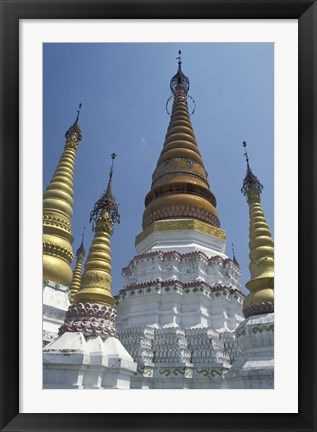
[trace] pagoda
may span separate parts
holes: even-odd
[[[77,261],[71,286],[71,299],[72,303],[67,310],[63,324],[59,329],[57,338],[45,346],[43,352],[43,387],[47,389],[51,388],[84,389],[130,389],[130,380],[137,367],[132,358],[122,345],[117,337],[116,326],[116,310],[112,307],[115,300],[112,295],[111,260],[110,238],[113,232],[114,224],[120,221],[117,202],[112,192],[113,163],[116,156],[113,152],[108,185],[105,191],[95,205],[90,215],[94,234],[82,275],[81,271],[82,261],[85,254],[83,241],[77,253]]]
[[[234,353],[234,331],[243,320],[242,306],[244,299],[240,282],[240,269],[236,259],[230,259],[226,254],[226,233],[220,226],[216,197],[211,190],[208,175],[194,134],[189,111],[189,79],[182,71],[182,62],[179,51],[177,72],[170,81],[171,96],[173,103],[168,127],[163,147],[153,174],[151,188],[145,198],[145,207],[142,223],[143,232],[136,236],[135,245],[137,254],[122,271],[124,281],[123,287],[116,298],[118,336],[122,343],[138,365],[137,375],[131,378],[131,388],[226,388],[225,372],[230,368]]]
[[[65,135],[66,140],[63,152],[50,182],[43,195],[43,342],[44,346],[57,337],[59,327],[63,324],[66,311],[70,303],[69,298],[69,289],[73,276],[71,265],[74,255],[72,247],[73,240],[72,225],[74,186],[73,188],[76,156],[79,143],[82,139],[82,133],[79,126],[80,104],[75,121],[69,128]]]
[[[263,186],[250,168],[248,155],[246,149],[246,142],[243,143],[247,165],[247,170],[241,191],[246,196],[249,209],[249,253],[250,263],[249,267],[251,278],[245,285],[250,292],[246,297],[243,304],[243,312],[246,319],[239,325],[235,332],[235,357],[231,367],[226,376],[229,388],[262,389],[274,389],[274,242],[261,205],[261,195]]]

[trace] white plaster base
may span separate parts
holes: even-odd
[[[43,356],[43,388],[50,389],[129,389],[131,377],[136,370],[137,366],[136,364],[118,339],[114,337],[110,337],[103,339],[99,336],[93,336],[85,337],[81,332],[67,332],[54,341],[45,346]]]
[[[57,338],[59,329],[64,322],[65,318],[66,312],[70,304],[69,299],[68,293],[69,291],[68,287],[61,285],[51,281],[45,280],[43,283],[43,344],[44,346],[50,342]]]
[[[274,313],[270,313],[250,317],[243,321],[235,331],[237,349],[238,353],[226,378],[229,388],[244,389],[269,389],[274,388]]]

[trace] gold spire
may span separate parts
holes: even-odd
[[[145,198],[145,209],[143,217],[143,229],[156,221],[166,219],[194,218],[210,224],[216,227],[220,227],[216,206],[216,199],[209,187],[208,176],[201,157],[191,123],[187,100],[189,87],[189,79],[183,74],[181,58],[178,56],[178,70],[171,81],[170,86],[174,100],[170,122],[165,139],[164,146],[154,172],[151,190]]]
[[[263,187],[257,178],[250,169],[248,156],[245,149],[245,155],[247,163],[247,170],[241,191],[246,196],[249,207],[250,221],[250,229],[249,233],[250,239],[249,245],[250,251],[249,255],[250,261],[249,267],[251,275],[251,279],[245,286],[250,290],[250,294],[244,299],[243,310],[245,317],[274,311],[274,243],[260,203],[260,197]],[[246,150],[246,142],[242,143]]]
[[[82,265],[85,254],[84,241],[84,233],[83,231],[82,237],[82,241],[76,253],[77,258],[75,268],[74,268],[72,281],[70,287],[70,302],[74,304],[74,295],[79,291],[81,282],[82,269]],[[84,230],[85,232],[85,227]]]
[[[79,115],[81,105],[80,103],[75,122],[68,130],[65,135],[66,139],[64,150],[54,174],[43,196],[43,279],[47,279],[63,285],[69,286],[72,279],[72,272],[70,265],[74,256],[72,249],[73,238],[72,234],[71,221],[73,210],[73,179],[76,154],[78,143],[82,138],[81,130],[78,125]]]
[[[114,302],[111,290],[112,281],[111,274],[111,258],[110,237],[113,231],[113,227],[116,222],[120,223],[120,217],[118,211],[118,206],[112,191],[113,162],[116,156],[113,152],[108,185],[105,192],[96,203],[90,217],[90,222],[93,222],[93,229],[95,233],[87,258],[83,274],[81,278],[81,286],[79,291],[75,294],[73,299],[74,303],[97,303],[108,306],[112,306]]]

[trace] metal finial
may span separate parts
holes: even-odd
[[[84,225],[82,236],[82,242],[83,244],[85,234],[85,230],[86,228]]]
[[[236,260],[234,248],[234,244],[232,242],[232,250],[233,258],[232,260],[236,266],[240,268],[239,265],[238,261]]]
[[[90,214],[90,222],[93,222],[93,230],[95,226],[95,223],[98,219],[103,213],[108,212],[114,224],[115,222],[120,223],[120,217],[118,209],[118,205],[116,201],[115,197],[112,192],[112,178],[113,174],[114,160],[117,156],[115,153],[111,153],[112,163],[110,168],[108,184],[106,189],[104,193],[96,203],[93,209]]]
[[[114,160],[116,159],[117,155],[114,153],[112,153],[111,156],[112,160],[111,171],[111,175],[112,175],[114,164]]]
[[[179,59],[178,64],[180,69],[181,67],[182,62],[181,59],[181,50],[178,51],[179,57],[176,58],[178,61]]]
[[[245,150],[244,155],[246,159],[247,165],[248,169],[249,167],[249,160],[246,148],[247,146],[247,145],[246,141],[242,141],[244,142],[242,143]]]
[[[247,164],[247,170],[246,175],[243,181],[243,185],[241,189],[241,192],[245,195],[249,194],[247,193],[252,189],[256,189],[260,195],[263,189],[263,186],[258,179],[253,173],[250,167],[248,155],[246,149],[247,146],[246,141],[243,141],[243,146],[245,150],[244,154]]]
[[[112,179],[114,168],[114,161],[117,156],[115,153],[113,153],[111,154],[112,162],[109,173],[109,178],[108,185],[106,191],[106,193],[111,194],[112,184]]]
[[[82,105],[80,102],[78,110],[75,112],[77,112],[77,116],[75,122],[77,125],[79,118],[80,112]]]
[[[190,84],[188,77],[183,74],[181,67],[182,62],[181,59],[181,50],[179,50],[179,57],[177,57],[178,61],[178,68],[177,72],[172,78],[170,82],[170,88],[174,97],[180,94],[186,97],[188,93]]]
[[[77,141],[77,142],[82,140],[82,134],[79,126],[78,123],[80,111],[82,104],[80,103],[77,111],[77,115],[74,124],[71,126],[70,127],[65,134],[65,138],[68,140],[72,140]]]
[[[172,78],[170,82],[170,87],[172,94],[168,99],[166,103],[166,112],[171,115],[169,108],[169,104],[172,99],[179,96],[185,99],[190,98],[193,106],[192,111],[190,115],[194,114],[196,108],[196,104],[194,100],[188,93],[190,85],[189,79],[182,71],[181,64],[182,66],[181,54],[181,50],[178,50],[179,57],[177,57],[178,61],[178,69],[176,74]]]

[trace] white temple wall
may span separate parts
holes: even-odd
[[[59,329],[64,322],[66,312],[70,304],[69,297],[68,293],[69,291],[68,287],[61,285],[51,281],[45,280],[43,283],[43,341],[44,345],[48,343],[57,338]]]

